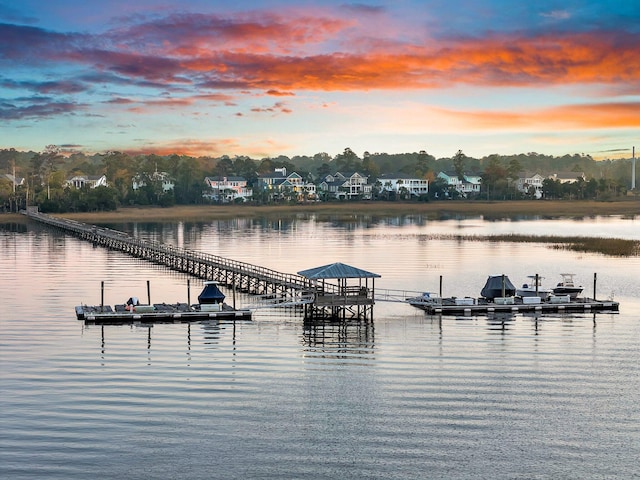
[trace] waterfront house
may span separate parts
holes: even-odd
[[[19,186],[21,186],[25,184],[25,179],[21,177],[17,177],[11,174],[0,174],[0,179],[5,179],[9,181],[10,182],[14,189]]]
[[[146,186],[146,182],[149,181],[160,185],[163,193],[169,192],[174,189],[175,185],[173,180],[168,173],[156,171],[150,174],[138,174],[132,178],[132,187],[134,191]]]
[[[276,168],[274,172],[260,175],[257,180],[256,187],[262,191],[266,192],[272,199],[279,200],[285,199],[301,201],[311,194],[315,195],[315,185],[311,185],[304,181],[301,175],[295,172],[288,173],[286,167]]]
[[[518,191],[522,193],[527,195],[532,194],[537,199],[542,198],[543,194],[543,182],[546,178],[538,173],[532,173],[528,172],[518,177],[515,184]]]
[[[586,175],[582,172],[561,172],[557,173],[550,174],[548,178],[559,182],[562,184],[569,183],[575,183],[579,181],[579,180],[586,181]]]
[[[337,172],[334,174],[323,177],[319,183],[318,190],[326,197],[331,197],[344,200],[359,199],[372,199],[372,185],[368,183],[368,176],[355,172],[347,172],[345,173]]]
[[[418,178],[411,175],[400,173],[395,173],[393,174],[386,174],[380,175],[377,179],[381,193],[387,195],[392,192],[396,195],[403,196],[403,193],[408,196],[417,197],[428,195],[428,180],[423,178]]]
[[[476,195],[480,193],[482,180],[480,175],[466,174],[461,177],[454,173],[440,172],[437,177],[444,180],[446,182],[450,189],[454,189],[462,196],[466,198],[470,195]]]
[[[101,186],[107,186],[107,180],[105,175],[75,175],[75,176],[68,178],[65,183],[67,187],[73,187],[71,188],[81,189],[87,187],[91,188],[95,188]]]
[[[247,186],[247,181],[244,177],[238,176],[214,176],[210,177],[205,177],[205,183],[208,187],[203,194],[203,197],[223,203],[228,203],[236,201],[238,199],[245,201],[249,200],[253,195],[253,190]]]

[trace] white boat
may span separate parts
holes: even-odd
[[[428,307],[434,307],[442,304],[444,300],[440,297],[435,295],[429,292],[425,292],[421,295],[416,297],[407,298],[406,301],[411,305],[416,307],[425,309]]]
[[[562,279],[553,290],[554,295],[569,295],[570,299],[575,299],[583,291],[583,287],[575,284],[574,278],[575,274],[567,273],[561,273]]]
[[[516,295],[522,298],[533,297],[539,297],[543,300],[547,300],[551,294],[553,290],[542,288],[542,279],[545,278],[538,275],[531,275],[526,278],[532,279],[528,283],[524,283],[521,287],[516,290]]]

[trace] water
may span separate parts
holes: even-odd
[[[238,221],[193,225],[119,225],[139,235],[292,273],[338,260],[382,275],[375,288],[437,291],[440,274],[445,295],[477,295],[488,273],[507,273],[516,285],[537,272],[552,286],[562,272],[575,272],[589,294],[597,271],[599,297],[614,296],[621,304],[620,314],[529,317],[431,317],[405,304],[377,303],[372,324],[306,325],[300,317],[281,311],[257,311],[252,322],[236,322],[88,327],[74,319],[73,306],[80,303],[100,304],[100,282],[105,281],[105,303],[120,303],[133,294],[146,299],[146,281],[150,280],[152,301],[186,301],[186,276],[31,225],[24,231],[0,227],[0,478],[137,478],[293,478],[640,478],[640,277],[640,258],[621,259],[554,249],[541,245],[434,239],[434,235],[473,230],[484,234],[509,230],[531,233],[536,222],[486,222],[478,219],[446,222],[383,221],[340,224],[304,218],[286,222]],[[640,238],[637,220],[596,218],[587,220],[537,222],[542,233],[621,231],[626,238]],[[191,279],[193,299],[199,291],[200,280]],[[237,294],[239,305],[251,303],[249,295]]]

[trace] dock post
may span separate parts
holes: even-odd
[[[505,296],[505,276],[503,273],[501,278],[502,284],[502,289],[501,291],[503,299]]]
[[[151,305],[150,290],[150,282],[151,281],[147,280],[147,291],[148,301],[148,305]]]
[[[236,307],[236,295],[235,280],[233,283],[232,293],[232,297],[233,303],[232,303],[234,310]]]
[[[539,274],[536,273],[535,276],[535,283],[536,287],[535,290],[536,296],[539,296]]]
[[[442,293],[443,277],[444,276],[440,275],[439,280],[439,295],[441,299],[442,297]]]
[[[101,281],[101,302],[100,307],[101,305],[101,311],[104,311],[104,281]]]
[[[190,310],[191,301],[190,300],[190,279],[187,279],[187,301],[188,309]]]
[[[596,291],[597,277],[597,273],[594,273],[593,288],[593,300],[596,301]]]

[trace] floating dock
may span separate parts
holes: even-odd
[[[603,301],[587,298],[579,298],[572,300],[565,298],[557,297],[552,301],[537,301],[533,303],[525,303],[522,298],[514,297],[510,300],[497,302],[471,298],[438,298],[430,297],[424,298],[420,297],[406,300],[413,306],[425,310],[428,314],[457,315],[471,316],[498,313],[539,313],[543,314],[560,313],[619,312],[619,303],[614,301]]]
[[[92,324],[115,324],[138,323],[176,323],[209,320],[251,320],[252,312],[248,309],[236,309],[225,304],[218,309],[207,308],[203,305],[194,305],[190,306],[184,303],[168,304],[143,305],[136,306],[133,311],[127,309],[127,305],[103,306],[91,306],[83,305],[75,307],[77,319]]]

